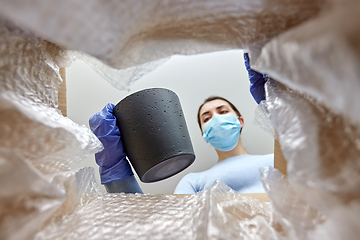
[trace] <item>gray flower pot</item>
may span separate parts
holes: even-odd
[[[167,89],[159,88],[150,88],[134,93],[121,100],[115,107],[113,112],[117,120],[117,126],[119,127],[122,141],[129,160],[142,182],[150,183],[162,180],[170,177],[180,172],[192,164],[195,160],[195,156],[187,127],[180,103],[179,99],[175,93]]]

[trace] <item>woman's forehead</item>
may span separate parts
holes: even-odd
[[[230,108],[231,109],[230,105],[225,101],[220,99],[217,99],[213,100],[204,104],[201,109],[200,112],[200,116],[205,112],[210,111],[210,112],[217,108],[217,107],[225,105],[226,106]]]

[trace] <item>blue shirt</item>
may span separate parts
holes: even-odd
[[[260,177],[259,168],[266,166],[274,166],[274,154],[269,154],[267,155],[242,155],[231,157],[219,162],[209,169],[205,171],[196,173],[190,173],[183,177],[177,186],[174,192],[176,194],[194,194],[210,187],[216,180],[220,180],[239,193],[265,193]]]

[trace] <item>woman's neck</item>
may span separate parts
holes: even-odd
[[[241,140],[240,138],[239,141],[235,148],[232,150],[224,152],[225,151],[220,151],[216,149],[215,149],[218,155],[218,162],[220,162],[228,158],[241,155],[248,154],[243,147]]]

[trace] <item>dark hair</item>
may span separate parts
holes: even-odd
[[[226,101],[230,106],[236,113],[240,118],[241,115],[239,111],[231,102],[224,98],[219,96],[211,96],[206,99],[205,100],[200,106],[198,110],[197,117],[198,123],[201,130],[202,130],[201,126],[200,115],[200,111],[204,104],[208,103],[209,102],[215,100],[219,100],[217,99],[221,100]],[[240,133],[242,130],[241,128],[241,130]]]

